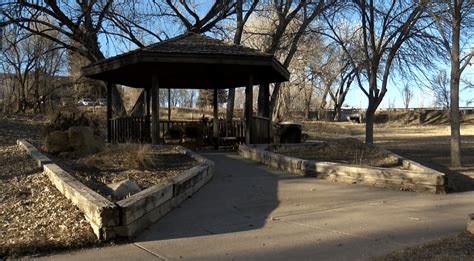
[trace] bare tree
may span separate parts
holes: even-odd
[[[436,105],[441,107],[447,110],[450,108],[450,83],[449,79],[445,70],[441,70],[438,74],[434,76],[432,80],[431,79],[429,88],[434,96]]]
[[[337,13],[328,14],[324,16],[327,24],[328,36],[342,47],[355,68],[362,68],[361,72],[365,75],[365,79],[356,73],[357,84],[368,99],[368,107],[366,111],[366,143],[373,143],[373,134],[374,114],[386,94],[390,74],[394,63],[408,60],[417,55],[417,60],[422,58],[418,55],[423,47],[419,43],[410,45],[410,40],[416,40],[415,36],[421,32],[425,27],[416,25],[423,17],[426,1],[411,1],[397,0],[385,1],[351,1],[342,9],[335,10],[342,13],[342,17]],[[364,56],[362,65],[358,64],[359,61],[355,60],[352,53],[336,27],[337,24],[341,19],[359,24],[354,29],[355,33],[361,35],[362,48]],[[407,45],[410,48],[402,48]]]
[[[237,45],[241,45],[242,37],[244,31],[244,27],[257,6],[259,2],[259,0],[246,1],[242,0],[237,0],[235,6],[236,20],[235,31],[233,39],[233,43]],[[235,94],[235,88],[230,88],[228,92],[228,98],[226,112],[226,118],[227,122],[232,122],[234,112]],[[243,8],[246,7],[246,9]]]
[[[256,12],[254,24],[245,29],[246,38],[245,42],[248,43],[256,40],[257,44],[249,44],[260,49],[265,52],[272,54],[279,58],[285,67],[288,68],[298,48],[300,40],[308,31],[310,25],[326,7],[334,1],[299,1],[288,0],[284,1],[274,1],[270,3],[266,1],[262,4],[262,8]],[[270,85],[261,85],[259,88],[257,114],[263,116],[268,117],[272,115],[274,119],[279,111],[278,100],[280,96],[281,83],[276,83],[270,96]]]
[[[158,36],[152,30],[148,30],[131,19],[127,19],[128,16],[113,12],[118,10],[122,11],[126,9],[114,4],[113,0],[94,1],[84,0],[73,1],[66,4],[53,0],[48,0],[44,1],[8,1],[1,4],[0,13],[6,20],[0,23],[0,27],[11,24],[14,24],[23,30],[50,40],[56,43],[59,47],[64,48],[85,58],[89,63],[103,60],[105,56],[101,49],[101,45],[99,41],[99,35],[103,33],[107,37],[112,35],[122,37],[129,40],[139,46],[143,45],[136,36],[137,32]],[[113,100],[112,105],[116,114],[121,115],[125,113],[120,94],[117,88],[112,88]],[[50,33],[55,31],[60,37],[54,37]],[[31,25],[42,25],[40,27]]]
[[[8,99],[3,102],[7,103],[16,102],[16,112],[24,112],[28,109],[32,109],[36,112],[43,111],[46,101],[50,99],[56,89],[62,86],[56,79],[59,79],[58,74],[65,68],[65,56],[64,51],[58,49],[56,43],[24,31],[15,26],[6,27],[4,39],[5,43],[2,57],[0,57],[0,62],[4,72],[11,75],[8,84],[11,86]]]
[[[193,1],[164,0],[165,4],[160,1],[155,1],[153,2],[163,10],[163,14],[176,19],[185,27],[185,31],[199,33],[204,33],[216,28],[221,21],[227,18],[234,13],[236,4],[235,1],[227,0],[216,0],[210,7],[204,15],[200,15],[197,10],[196,5]]]
[[[405,110],[408,110],[414,94],[412,89],[409,84],[405,84],[401,89],[400,91]]]
[[[451,133],[451,166],[456,167],[461,166],[461,145],[460,122],[459,99],[459,93],[461,77],[462,73],[470,63],[474,55],[474,48],[471,41],[473,34],[472,29],[474,26],[474,2],[470,0],[442,0],[440,1],[431,1],[428,10],[435,23],[440,42],[449,56],[450,64],[450,111]],[[471,46],[471,48],[463,51],[463,43]]]

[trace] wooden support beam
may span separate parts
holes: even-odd
[[[145,107],[146,105],[145,111],[145,115],[148,119],[150,117],[151,113],[151,106],[150,108],[151,100],[151,95],[150,88],[145,88]]]
[[[245,95],[246,93],[245,102],[245,120],[246,124],[245,137],[246,144],[251,144],[252,140],[251,133],[252,135],[252,127],[253,107],[253,75],[249,75],[248,84],[245,89]]]
[[[152,88],[148,87],[146,88],[145,89],[145,104],[146,108],[145,109],[145,119],[144,123],[146,127],[145,128],[142,135],[143,141],[145,141],[149,142],[151,139],[151,134],[150,130],[151,124],[151,89]]]
[[[263,84],[263,104],[262,116],[265,117],[270,118],[270,92],[269,83],[265,83],[267,84]]]
[[[219,90],[215,89],[213,91],[213,136],[214,148],[217,149],[218,149],[218,135],[219,137],[218,130],[218,91]]]
[[[113,84],[108,82],[106,83],[107,89],[107,110],[106,114],[107,122],[107,140],[110,144],[112,141],[112,124],[111,120],[112,116],[112,90]]]
[[[152,139],[152,143],[155,144],[159,144],[160,140],[159,116],[159,110],[160,106],[159,99],[159,79],[157,74],[155,73],[152,77],[151,95],[152,103],[152,134],[151,132]]]

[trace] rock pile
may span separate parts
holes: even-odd
[[[57,154],[65,152],[71,152],[77,155],[83,155],[92,154],[103,150],[105,144],[102,138],[96,135],[91,127],[83,126],[74,126],[65,131],[61,131],[59,130],[50,132],[46,137],[45,142],[45,151],[52,154]]]

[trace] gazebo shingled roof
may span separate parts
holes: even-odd
[[[248,82],[248,75],[253,75],[253,84],[262,84],[286,81],[290,78],[288,70],[270,54],[264,53],[251,48],[230,44],[205,36],[193,33],[187,33],[180,36],[141,48],[97,62],[83,68],[83,72],[86,77],[132,87],[143,88],[151,87],[152,81],[151,75],[157,73],[160,79],[160,88],[218,89],[246,86]]]

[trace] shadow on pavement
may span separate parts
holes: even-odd
[[[235,154],[210,154],[203,155],[216,163],[214,178],[191,198],[189,198],[182,204],[149,228],[136,238],[134,242],[170,239],[175,238],[227,233],[257,229],[263,227],[273,211],[279,206],[278,191],[278,181],[285,179],[302,179],[302,177],[279,175],[271,173],[254,163],[242,160]]]

